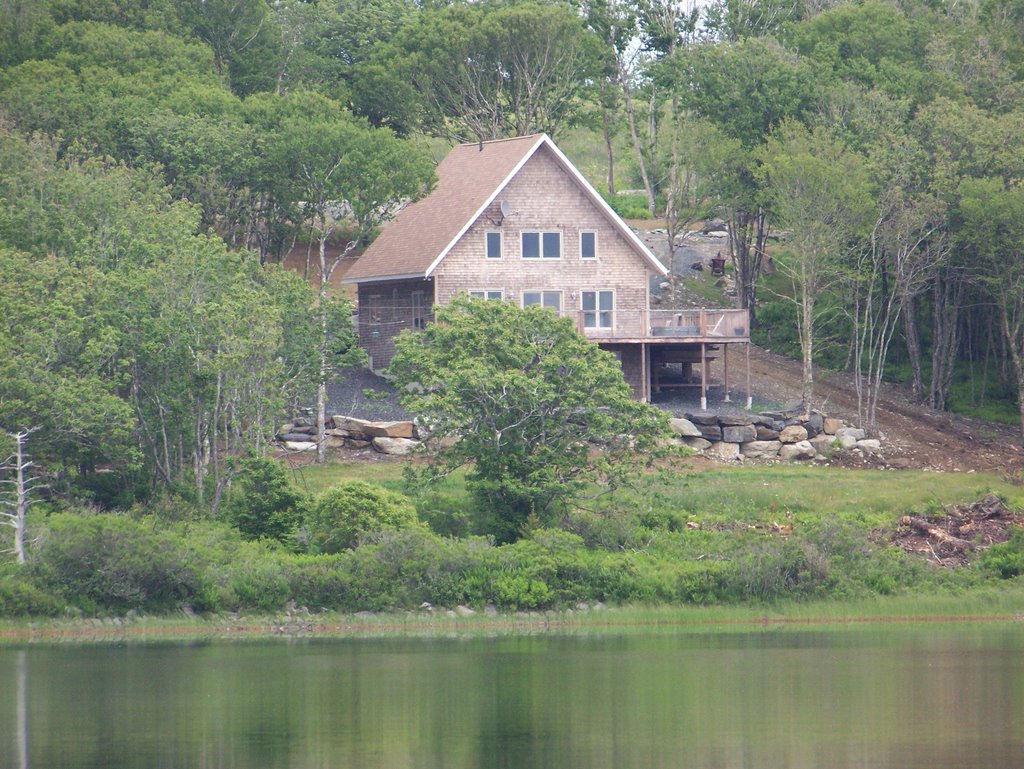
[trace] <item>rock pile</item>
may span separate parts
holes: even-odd
[[[686,414],[670,419],[670,427],[682,443],[693,449],[719,458],[733,460],[756,459],[793,461],[830,458],[836,449],[858,451],[864,454],[880,453],[881,445],[878,440],[867,438],[863,430],[849,426],[841,420],[816,412],[807,415],[795,412],[765,412],[758,414]]]
[[[407,455],[421,440],[420,428],[412,421],[375,422],[344,415],[336,415],[328,418],[328,426],[325,432],[325,444],[328,449],[372,449],[380,453],[394,455]],[[282,427],[276,438],[287,451],[314,451],[316,447],[316,421],[307,417],[299,417]]]

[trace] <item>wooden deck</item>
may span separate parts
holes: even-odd
[[[585,315],[582,311],[577,313],[577,329],[588,338],[598,342],[690,344],[697,343],[726,344],[736,342],[749,342],[749,315],[745,309],[701,309],[687,310],[659,310],[615,311],[611,328],[587,327]]]

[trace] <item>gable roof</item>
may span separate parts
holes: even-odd
[[[659,274],[665,275],[669,272],[573,165],[545,133],[525,137],[459,145],[448,154],[437,168],[438,183],[433,192],[421,200],[404,207],[346,274],[343,283],[356,283],[390,279],[429,277],[447,254],[526,163],[543,147],[550,149],[554,158],[641,257]]]

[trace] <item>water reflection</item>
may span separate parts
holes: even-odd
[[[17,760],[0,757],[0,766],[74,767],[177,767],[421,769],[499,768],[618,769],[672,767],[778,769],[966,769],[1018,769],[1024,748],[1024,626],[983,628],[705,635],[440,640],[66,647],[0,650],[0,668],[17,679],[17,698],[0,698],[0,723],[16,725]]]

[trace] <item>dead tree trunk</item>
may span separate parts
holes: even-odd
[[[31,503],[31,492],[36,484],[28,472],[35,464],[27,457],[26,444],[28,439],[39,427],[7,434],[15,443],[14,451],[0,469],[13,473],[13,478],[4,480],[3,483],[13,487],[13,501],[4,501],[5,512],[0,512],[0,522],[12,528],[14,533],[14,542],[13,551],[19,565],[25,563],[25,534],[27,513]]]

